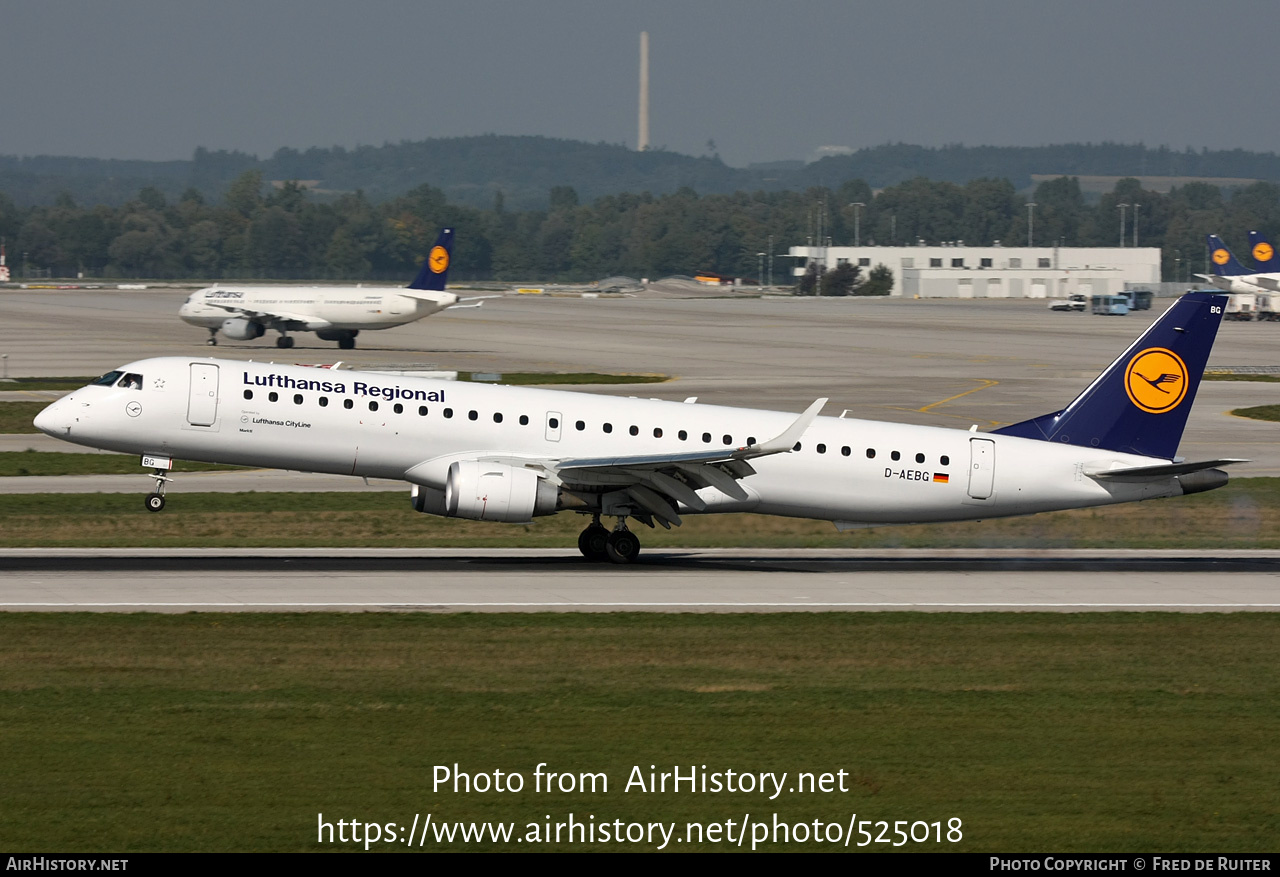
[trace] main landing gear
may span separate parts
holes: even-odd
[[[156,483],[154,492],[148,494],[145,499],[145,505],[148,511],[155,513],[162,511],[166,505],[165,494],[166,484],[174,481],[165,474],[166,470],[157,468],[148,476],[154,479]]]
[[[276,340],[276,347],[283,349],[288,349],[294,347],[294,339],[289,336],[281,334]]]
[[[606,560],[616,564],[629,564],[637,558],[640,551],[639,539],[626,527],[626,518],[620,515],[616,528],[611,533],[600,522],[600,514],[595,514],[591,523],[581,532],[578,542],[579,551],[591,562],[602,562]]]
[[[210,336],[206,343],[209,346],[217,346],[218,343],[216,335],[217,333],[217,329],[210,329]]]

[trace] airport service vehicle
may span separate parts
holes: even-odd
[[[1083,312],[1088,305],[1086,298],[1083,294],[1071,294],[1068,299],[1051,300],[1048,304],[1048,309],[1055,311],[1072,311]]]
[[[407,288],[360,286],[334,287],[219,285],[194,292],[178,312],[185,322],[209,329],[208,345],[216,345],[219,331],[232,340],[247,341],[261,337],[268,331],[277,331],[276,347],[291,348],[295,343],[289,332],[311,331],[324,341],[336,341],[341,349],[353,349],[360,331],[386,329],[412,322],[446,309],[480,306],[482,296],[466,299],[445,291],[454,235],[453,229],[443,229],[414,281]]]
[[[1147,310],[1151,309],[1154,294],[1151,290],[1143,289],[1131,289],[1122,293],[1127,299],[1130,311],[1143,310]]]
[[[1120,294],[1103,294],[1091,296],[1091,312],[1096,315],[1127,315],[1130,309],[1127,296]]]
[[[1224,295],[1199,292],[1184,295],[1065,408],[990,433],[818,416],[827,399],[817,399],[802,414],[518,387],[453,382],[300,366],[182,357],[151,358],[121,366],[45,408],[34,421],[41,432],[70,442],[139,455],[158,481],[147,508],[163,509],[166,474],[174,458],[405,480],[415,511],[444,516],[515,524],[568,509],[591,516],[578,547],[590,560],[635,561],[641,546],[626,521],[672,527],[690,513],[744,512],[830,520],[841,530],[886,524],[978,519],[1167,497],[1209,490],[1226,484],[1225,459],[1189,463],[1174,456],[1227,302]],[[600,523],[601,517],[617,518],[612,532]]]
[[[1253,293],[1233,293],[1228,296],[1228,302],[1223,319],[1237,321],[1252,321],[1257,305],[1257,296]]]

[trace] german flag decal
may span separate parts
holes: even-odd
[[[942,473],[934,473],[932,479],[934,483],[942,483],[944,484],[949,483],[949,478],[948,474]]]

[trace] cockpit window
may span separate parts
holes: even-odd
[[[143,378],[141,374],[133,373],[128,373],[119,381],[118,388],[141,390],[143,383]]]
[[[121,376],[124,373],[116,369],[116,371],[111,371],[91,382],[91,385],[112,386]]]

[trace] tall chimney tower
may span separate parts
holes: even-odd
[[[639,98],[638,129],[638,151],[646,151],[649,147],[650,138],[649,133],[649,36],[648,32],[641,32],[640,37]]]

